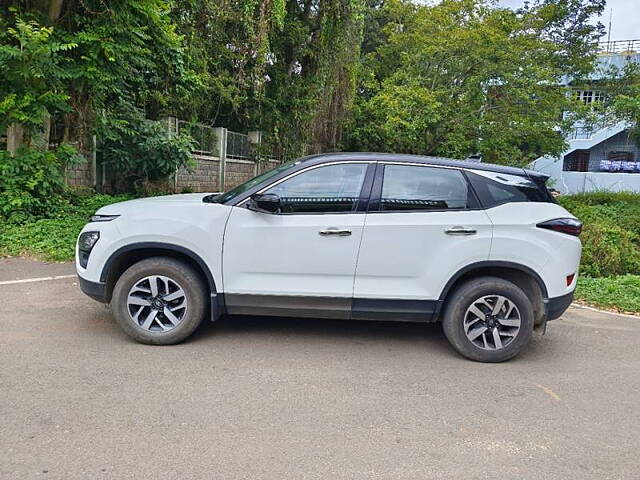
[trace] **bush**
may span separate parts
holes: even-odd
[[[114,203],[131,199],[129,195],[112,196],[106,195],[82,195],[68,191],[63,200],[49,212],[48,218],[37,219],[28,221],[21,224],[0,223],[0,255],[27,255],[51,261],[68,261],[73,259],[76,238],[82,228],[96,211],[103,206]]]
[[[65,186],[64,179],[64,166],[80,159],[74,148],[64,145],[55,150],[44,152],[26,149],[19,150],[14,156],[5,151],[0,151],[0,216],[12,223],[20,223],[36,217],[46,216],[64,201],[63,195]]]
[[[593,277],[603,277],[616,275],[633,274],[640,275],[640,195],[632,193],[595,192],[576,195],[560,197],[559,202],[584,223],[582,238],[583,250],[581,268],[581,274]]]
[[[115,186],[116,190],[132,190],[147,191],[149,184],[160,183],[174,175],[177,169],[191,164],[191,152],[194,147],[193,139],[189,135],[183,134],[178,135],[171,133],[163,122],[143,119],[128,120],[123,124],[113,124],[111,129],[103,129],[104,134],[98,146],[99,154],[104,164],[108,165],[110,169],[117,172],[118,178],[122,180]]]

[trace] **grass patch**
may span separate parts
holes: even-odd
[[[579,277],[575,296],[578,301],[594,306],[607,309],[613,309],[618,311],[637,314],[640,313],[640,276],[636,275],[620,275],[622,276],[595,278],[587,277]]]
[[[31,220],[21,223],[14,223],[4,222],[0,224],[0,256],[17,256],[22,255],[49,261],[68,261],[74,258],[75,241],[82,227],[88,222],[89,218],[100,207],[133,198],[128,195],[111,196],[107,195],[93,195],[89,196],[71,195],[52,211],[49,218]]]

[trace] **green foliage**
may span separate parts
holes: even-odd
[[[622,276],[599,278],[579,277],[576,293],[576,300],[598,307],[632,313],[640,314],[640,276],[636,275],[620,275]]]
[[[603,9],[604,1],[542,1],[529,4],[517,11],[495,7],[494,2],[482,0],[445,0],[428,6],[402,0],[389,0],[381,6],[373,2],[374,15],[381,30],[367,30],[372,39],[365,39],[366,51],[363,59],[354,111],[348,129],[347,147],[353,150],[393,151],[463,157],[480,152],[487,162],[522,165],[543,154],[558,154],[565,148],[563,134],[581,114],[581,107],[559,86],[564,75],[582,76],[593,68],[594,44],[602,31],[589,23],[589,18]]]
[[[559,198],[560,203],[584,223],[583,232],[581,236],[583,247],[581,270],[581,274],[592,277],[601,277],[626,274],[640,275],[640,195],[632,193],[595,192],[571,196],[564,196]]]
[[[20,222],[34,217],[47,215],[53,208],[61,203],[64,189],[64,178],[63,171],[65,166],[78,161],[76,151],[67,145],[63,145],[54,151],[42,152],[27,149],[19,150],[14,157],[3,151],[0,152],[0,218],[4,217],[5,221]]]
[[[63,55],[77,46],[74,42],[62,42],[55,39],[52,27],[43,26],[34,19],[17,15],[12,22],[0,14],[0,70],[2,74],[0,78],[0,132],[12,123],[17,122],[27,127],[34,127],[42,123],[44,114],[70,110],[67,103],[69,97],[63,86],[63,80],[69,79],[69,72],[63,67]]]
[[[62,201],[48,212],[47,218],[33,219],[20,224],[10,223],[0,223],[0,255],[25,255],[49,261],[69,261],[73,259],[75,242],[80,231],[97,209],[105,205],[130,199],[128,195],[117,196],[99,195],[84,196],[68,193]]]
[[[178,168],[190,165],[191,153],[194,146],[194,141],[189,135],[183,134],[176,135],[171,133],[163,122],[147,120],[138,118],[125,123],[121,121],[117,124],[113,123],[110,129],[105,129],[105,135],[101,137],[99,148],[103,163],[118,172],[118,176],[131,182],[137,182],[141,180],[155,181],[164,180],[175,174]]]
[[[338,149],[342,122],[349,109],[355,90],[355,79],[364,20],[362,0],[295,0],[228,2],[222,6],[218,0],[191,1],[173,4],[172,13],[178,32],[185,37],[188,65],[198,78],[197,93],[184,100],[181,115],[185,118],[195,118],[240,131],[259,129],[267,133],[266,138],[279,153],[289,157],[300,155],[307,143],[317,145],[317,149]]]

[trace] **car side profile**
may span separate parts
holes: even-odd
[[[580,233],[582,224],[556,202],[545,186],[546,176],[518,168],[409,155],[366,153],[333,153],[306,157],[280,166],[222,194],[184,194],[133,200],[100,208],[78,237],[76,263],[81,289],[92,298],[109,304],[120,327],[135,340],[150,344],[174,344],[188,337],[206,316],[214,321],[224,315],[269,315],[360,320],[441,322],[446,336],[458,353],[476,361],[497,362],[513,358],[527,345],[535,328],[546,329],[547,321],[560,317],[572,301],[581,253]]]

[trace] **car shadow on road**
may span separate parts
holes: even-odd
[[[264,316],[224,316],[216,322],[204,321],[191,336],[180,344],[179,348],[223,341],[242,341],[251,336],[252,341],[266,339],[270,341],[281,341],[285,344],[305,342],[311,345],[325,344],[329,341],[343,343],[347,345],[387,344],[389,348],[415,348],[443,358],[455,358],[466,361],[453,350],[443,333],[440,323],[425,323],[335,320],[325,319]],[[554,358],[556,362],[563,351],[561,337],[549,333],[544,337],[535,332],[531,344],[515,359],[510,362],[528,361],[543,362],[545,358]],[[110,315],[105,311],[91,323],[103,326]],[[112,325],[101,333],[107,334],[117,328],[114,322],[106,322]]]
[[[353,321],[305,318],[245,316],[226,316],[214,323],[204,322],[185,343],[215,342],[220,339],[228,340],[249,335],[254,338],[268,338],[272,340],[280,338],[285,342],[300,341],[312,343],[322,343],[328,340],[344,342],[357,345],[388,342],[389,346],[409,346],[427,350],[431,353],[466,361],[453,350],[443,332],[440,323],[423,323],[364,321]],[[536,332],[527,348],[512,362],[521,360],[532,361],[543,361],[545,357],[557,357],[559,348],[553,336],[548,334],[544,338]]]
[[[439,323],[422,323],[336,320],[308,318],[270,317],[252,316],[226,316],[214,323],[204,322],[187,342],[204,342],[244,337],[248,335],[254,338],[268,338],[272,340],[280,337],[285,341],[303,341],[311,343],[322,343],[328,340],[346,342],[352,344],[362,344],[380,342],[409,345],[454,354],[449,346]]]

